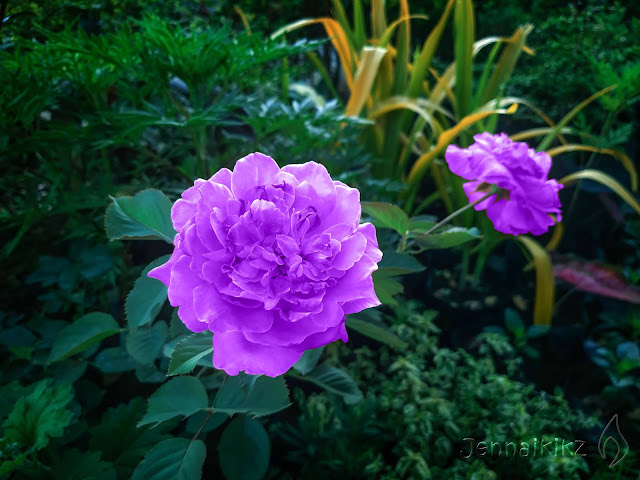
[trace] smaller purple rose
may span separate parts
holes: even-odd
[[[171,215],[176,234],[174,252],[168,262],[150,271],[149,276],[158,279],[168,286],[168,297],[184,324],[194,332],[213,331],[213,365],[231,375],[244,371],[249,374],[275,376],[283,374],[298,361],[305,350],[317,348],[337,340],[348,341],[344,315],[380,305],[374,290],[372,275],[381,259],[374,226],[370,223],[360,224],[361,209],[359,191],[331,178],[324,165],[313,162],[280,168],[272,158],[260,153],[253,153],[237,161],[233,171],[222,169],[208,180],[198,179],[173,205]]]
[[[496,230],[506,234],[518,235],[528,233],[539,235],[546,233],[548,228],[561,220],[561,206],[558,193],[563,186],[553,179],[547,179],[551,163],[551,157],[546,152],[537,152],[525,143],[511,141],[505,133],[493,135],[486,132],[474,136],[475,143],[464,149],[451,145],[446,149],[445,158],[451,171],[455,174],[469,181],[463,184],[463,188],[470,202],[478,201],[488,193],[493,184],[500,188],[498,193],[475,205],[475,211],[486,210]]]

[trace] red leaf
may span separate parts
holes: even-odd
[[[640,289],[628,283],[622,274],[611,266],[598,262],[579,259],[572,257],[558,256],[553,257],[554,273],[555,277],[575,286],[576,289],[616,299],[638,304],[640,300]]]

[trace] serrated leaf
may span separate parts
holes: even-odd
[[[372,217],[375,226],[383,228],[390,228],[404,236],[409,228],[410,222],[409,218],[405,212],[399,207],[393,204],[381,202],[362,202],[362,211]]]
[[[297,370],[300,374],[305,375],[314,369],[318,362],[324,350],[324,346],[321,347],[305,351],[299,361],[294,364],[293,368]]]
[[[112,202],[107,209],[105,216],[105,227],[109,240],[126,239],[161,239],[172,245],[175,233],[170,217],[172,204],[168,197],[158,190],[148,189],[140,192],[134,196],[111,197]]]
[[[160,443],[150,450],[135,470],[131,480],[199,480],[202,476],[202,469],[206,456],[206,445],[200,440],[190,440],[182,438],[171,438]]]
[[[94,359],[95,366],[104,373],[121,373],[126,371],[130,371],[135,369],[137,365],[135,361],[123,347],[112,347],[101,350]]]
[[[134,284],[133,288],[127,297],[125,305],[125,311],[127,318],[129,327],[133,328],[141,326],[153,321],[160,311],[167,298],[167,288],[163,283],[156,279],[147,276],[150,270],[165,263],[169,260],[170,255],[165,255],[155,260],[148,265]]]
[[[241,416],[233,419],[222,433],[218,447],[218,457],[221,468],[226,480],[260,480],[266,474],[270,459],[270,445],[269,438],[264,428],[258,421],[245,416]]]
[[[393,251],[385,252],[384,253],[383,257],[378,266],[388,276],[403,275],[422,271],[426,268],[413,256]]]
[[[172,353],[167,374],[169,376],[190,373],[195,367],[200,359],[213,353],[212,338],[212,332],[200,332],[183,339],[178,343]],[[212,358],[208,362],[212,367]]]
[[[25,397],[20,398],[9,415],[3,426],[5,436],[25,448],[29,448],[35,451],[47,447],[49,439],[62,436],[65,428],[70,424],[73,414],[67,407],[72,399],[72,387],[68,384],[53,384],[48,380],[43,380],[37,384],[33,392]]]
[[[126,338],[126,348],[128,353],[137,361],[142,364],[147,365],[151,365],[161,352],[167,338],[168,330],[166,323],[161,321],[156,323],[151,328],[140,328],[130,331]]]
[[[208,407],[208,399],[206,391],[201,382],[195,377],[184,376],[171,379],[160,387],[157,391],[152,394],[148,402],[147,412],[138,425],[139,426],[153,423],[157,424],[177,416],[187,417],[199,411]]]
[[[169,332],[172,339],[175,339],[183,335],[189,335],[194,332],[189,330],[179,317],[177,311],[178,313],[178,308],[174,308],[173,311],[170,322]]]
[[[49,362],[54,362],[79,353],[101,342],[103,339],[120,332],[120,327],[110,314],[98,312],[94,312],[85,315],[60,331],[53,344],[49,358]]]
[[[461,227],[452,227],[440,232],[427,235],[423,235],[414,237],[415,243],[424,250],[433,249],[443,249],[456,247],[473,240],[477,240],[481,238],[481,235],[477,228],[474,227],[469,229]]]
[[[215,411],[229,414],[244,413],[259,416],[269,415],[290,406],[289,393],[283,377],[274,378],[265,376],[229,376],[218,392],[213,407]]]
[[[395,295],[403,292],[404,289],[402,284],[394,278],[385,273],[385,271],[378,269],[373,274],[374,287],[376,295],[381,302],[386,305],[397,305],[397,301],[392,297]]]
[[[346,372],[323,363],[304,378],[328,391],[342,396],[346,404],[355,404],[363,398],[363,395],[353,379],[346,373]]]
[[[353,316],[349,316],[346,321],[346,326],[350,329],[352,329],[363,335],[390,346],[391,347],[398,350],[402,350],[407,348],[407,344],[390,331],[372,322],[360,319]]]

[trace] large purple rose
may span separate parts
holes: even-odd
[[[208,180],[198,179],[173,206],[171,214],[176,232],[174,251],[169,261],[148,274],[167,285],[170,305],[179,307],[178,315],[187,327],[194,332],[213,330],[213,365],[231,375],[244,371],[249,374],[263,374],[274,377],[285,373],[301,356],[305,350],[319,347],[339,339],[346,343],[345,315],[381,304],[374,291],[372,276],[383,254],[378,248],[374,226],[368,223],[359,225],[361,211],[359,191],[331,178],[323,165],[313,162],[280,168],[272,158],[260,153],[253,153],[239,160],[232,171],[223,168]]]
[[[557,192],[564,186],[552,179],[548,179],[548,173],[551,166],[551,157],[544,152],[536,152],[525,143],[511,141],[506,134],[493,135],[485,132],[474,136],[475,143],[464,150],[452,144],[446,149],[445,158],[452,172],[470,181],[462,185],[470,203],[479,200],[489,191],[491,185],[496,185],[502,190],[474,206],[477,211],[486,209],[488,215],[497,231],[515,235],[529,233],[540,235],[546,232],[555,222],[551,214],[555,214],[555,221],[561,221],[561,206]]]

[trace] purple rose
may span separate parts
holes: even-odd
[[[551,158],[546,152],[537,152],[525,143],[511,141],[505,133],[493,135],[485,132],[474,136],[475,143],[464,150],[452,144],[446,149],[445,158],[452,172],[470,181],[463,184],[463,188],[470,202],[477,201],[487,194],[493,184],[502,190],[473,207],[478,211],[486,209],[488,216],[494,224],[495,229],[503,233],[515,235],[529,233],[540,235],[546,232],[555,222],[551,214],[555,212],[556,222],[561,220],[561,206],[557,192],[564,186],[552,179],[548,179],[548,173],[551,166]]]
[[[346,343],[345,315],[381,304],[374,291],[372,276],[383,254],[378,248],[375,227],[369,223],[359,225],[361,213],[359,191],[331,178],[323,165],[313,162],[280,168],[272,158],[260,153],[253,153],[239,160],[232,171],[223,168],[208,180],[198,179],[173,205],[171,215],[177,234],[174,241],[175,249],[169,261],[148,274],[168,285],[168,296],[172,306],[179,306],[178,315],[187,327],[194,332],[213,330],[213,365],[231,375],[244,371],[249,374],[263,374],[274,377],[285,373],[307,349],[313,349],[340,339]]]

